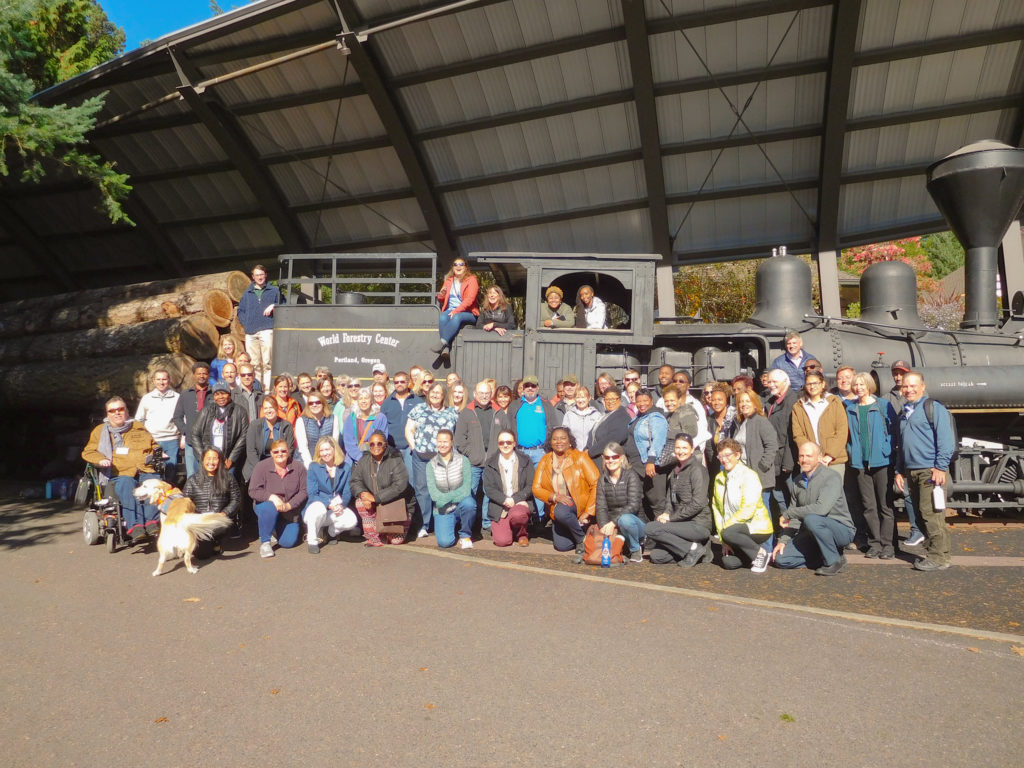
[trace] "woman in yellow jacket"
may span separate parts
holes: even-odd
[[[712,509],[715,525],[722,542],[723,553],[722,566],[727,569],[735,569],[747,564],[754,573],[764,573],[770,561],[770,548],[766,550],[761,545],[772,537],[773,529],[770,514],[762,501],[762,486],[757,472],[742,463],[742,445],[729,437],[720,441],[718,445],[718,456],[722,469],[715,478],[712,502]]]
[[[595,515],[596,507],[596,490],[600,472],[586,452],[577,450],[572,446],[573,438],[567,428],[559,427],[553,430],[550,437],[551,452],[545,453],[538,463],[534,477],[532,489],[535,498],[546,504],[548,513],[553,520],[552,535],[554,547],[557,551],[566,551],[575,548],[574,562],[582,562],[586,526]]]

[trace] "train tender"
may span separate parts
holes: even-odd
[[[532,372],[549,391],[563,375],[573,373],[590,382],[603,370],[617,376],[628,367],[653,374],[663,363],[692,371],[694,387],[742,374],[758,376],[782,350],[783,336],[795,329],[829,374],[843,364],[874,373],[883,394],[893,385],[889,366],[904,359],[925,374],[928,392],[953,410],[962,442],[953,471],[954,486],[948,504],[961,510],[1018,509],[1024,505],[1024,274],[1020,245],[1001,251],[1000,242],[1024,203],[1024,151],[988,141],[962,148],[928,169],[928,190],[966,250],[966,312],[959,330],[928,329],[917,313],[916,277],[909,266],[899,261],[874,264],[861,276],[861,316],[857,319],[820,316],[813,307],[811,269],[800,257],[781,255],[764,261],[756,272],[756,308],[746,323],[714,324],[655,317],[654,294],[656,255],[473,253],[469,260],[478,270],[487,269],[510,296],[522,297],[524,327],[501,337],[468,327],[459,334],[450,358],[438,358],[428,349],[436,339],[438,308],[431,302],[437,274],[432,254],[282,256],[281,283],[290,299],[276,314],[275,370],[304,370],[323,363],[337,373],[366,376],[372,362],[383,361],[392,372],[419,362],[443,372],[452,367],[470,382],[488,375],[506,383]],[[546,329],[540,325],[540,307],[546,288],[557,284],[568,301],[586,283],[611,306],[616,322],[608,330]],[[353,285],[344,263],[364,265],[371,259],[380,276],[366,282],[367,291],[344,292]],[[1004,306],[997,305],[997,274],[1004,289]]]

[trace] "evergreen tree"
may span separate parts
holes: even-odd
[[[6,177],[12,173],[12,159],[21,182],[38,182],[48,173],[62,168],[93,183],[101,195],[103,208],[112,221],[128,221],[120,205],[129,192],[128,177],[90,149],[86,137],[102,107],[105,94],[90,98],[77,105],[43,106],[31,99],[32,94],[85,71],[120,53],[124,46],[124,32],[113,26],[95,0],[10,0],[0,8],[0,174]]]

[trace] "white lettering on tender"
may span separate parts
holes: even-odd
[[[384,336],[378,333],[374,338],[375,343],[389,346],[393,348],[398,346],[399,340],[389,336]]]

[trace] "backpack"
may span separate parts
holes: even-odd
[[[954,446],[953,452],[951,458],[951,464],[957,458],[959,450],[959,441],[955,418],[951,412],[950,413],[947,408],[946,412],[948,417],[948,424],[952,434]],[[924,400],[923,407],[924,411],[929,424],[934,432],[936,432],[934,410],[934,399],[929,397]]]

